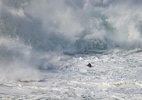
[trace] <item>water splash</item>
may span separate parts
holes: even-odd
[[[1,68],[8,65],[3,64],[9,62],[9,66],[18,66],[22,65],[27,66],[37,66],[33,68],[35,68],[39,65],[39,61],[41,56],[45,53],[52,51],[59,52],[71,51],[80,52],[92,52],[98,50],[107,50],[117,48],[124,49],[128,49],[142,48],[142,28],[141,30],[142,22],[142,14],[140,10],[142,4],[141,0],[118,0],[67,0],[21,0],[0,0],[0,50]],[[17,65],[12,62],[18,62]]]

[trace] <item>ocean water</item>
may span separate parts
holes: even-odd
[[[0,0],[0,89],[0,98],[3,100],[19,99],[30,100],[53,100],[67,100],[65,99],[74,100],[126,100],[141,100],[142,98],[141,93],[142,86],[141,75],[142,65],[141,60],[142,52],[142,14],[141,10],[142,0],[67,0]],[[86,65],[90,63],[94,66],[89,69]]]

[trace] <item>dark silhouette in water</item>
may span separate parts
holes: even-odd
[[[93,66],[89,63],[87,66],[91,68]]]

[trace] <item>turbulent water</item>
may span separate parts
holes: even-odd
[[[1,99],[39,99],[65,99],[69,98],[73,99],[94,100],[130,100],[131,98],[134,100],[142,100],[141,91],[142,87],[140,74],[142,63],[141,65],[142,32],[142,11],[141,13],[142,5],[142,0],[68,0],[0,0],[0,83],[0,96]],[[85,65],[91,61],[95,66],[91,69],[86,69]],[[92,88],[97,88],[96,90],[92,90]],[[19,90],[23,88],[23,92]],[[96,83],[92,80],[96,80]],[[10,89],[10,92],[6,92]],[[47,95],[51,93],[51,96]]]

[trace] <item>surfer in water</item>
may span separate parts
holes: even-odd
[[[91,68],[93,66],[89,63],[87,66]]]

